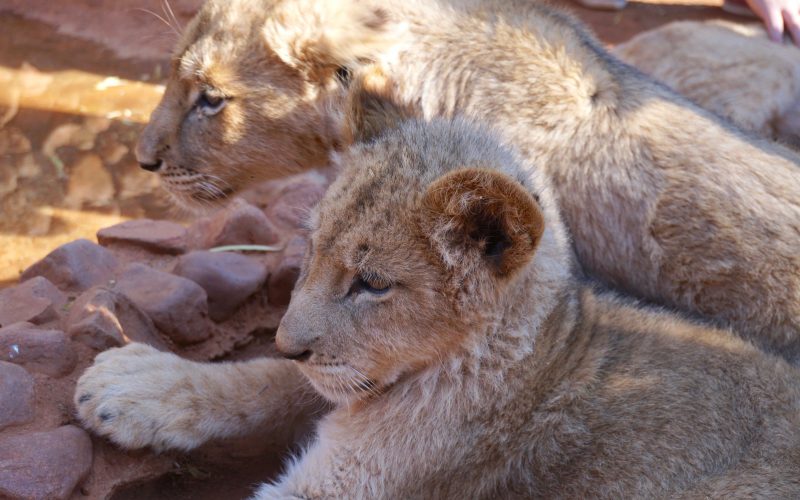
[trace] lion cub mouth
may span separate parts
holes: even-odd
[[[359,370],[345,363],[304,363],[299,366],[310,381],[325,395],[331,400],[336,401],[376,397],[385,392],[388,386],[383,386]]]
[[[201,190],[193,192],[190,196],[197,201],[206,202],[219,202],[225,200],[231,196],[235,191],[231,188],[218,189],[216,190]]]
[[[179,167],[173,167],[159,173],[162,186],[172,197],[177,204],[190,209],[200,208],[205,209],[218,205],[223,205],[231,196],[235,194],[235,190],[220,179],[210,175],[194,173]]]

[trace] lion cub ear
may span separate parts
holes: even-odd
[[[277,5],[263,28],[263,35],[268,46],[288,65],[301,71],[311,78],[322,80],[333,75],[338,67],[352,65],[370,59],[397,43],[401,25],[391,20],[388,10],[377,1],[338,0],[286,0]]]
[[[452,266],[472,265],[476,263],[486,265],[498,276],[507,276],[526,265],[533,256],[544,231],[544,218],[538,203],[519,183],[505,174],[490,169],[468,168],[449,173],[438,179],[427,189],[423,199],[432,239],[439,248],[446,262]]]
[[[373,67],[357,73],[348,92],[344,110],[341,135],[343,145],[347,146],[354,143],[371,141],[387,131],[398,127],[403,122],[416,116],[410,107],[402,105],[391,96],[391,86],[389,80],[380,69]]]

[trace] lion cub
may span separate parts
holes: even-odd
[[[745,134],[609,55],[581,25],[562,13],[531,0],[486,0],[377,2],[369,0],[210,0],[189,28],[175,55],[175,68],[164,97],[141,138],[137,153],[144,167],[157,170],[175,195],[201,204],[221,200],[259,179],[281,176],[326,163],[329,151],[342,144],[338,115],[352,74],[367,64],[384,73],[396,98],[427,117],[473,116],[494,129],[549,178],[582,268],[595,279],[652,302],[703,316],[733,329],[767,349],[800,364],[800,159],[788,150]]]
[[[291,401],[262,397],[265,383],[243,381],[270,376],[270,370],[293,380],[292,362],[316,390],[337,406],[319,422],[316,438],[275,483],[260,487],[254,498],[364,499],[371,498],[697,498],[752,495],[785,498],[800,496],[800,374],[783,361],[763,353],[729,333],[692,324],[666,313],[647,309],[579,283],[573,277],[569,242],[546,183],[489,135],[460,121],[407,122],[388,132],[399,112],[365,93],[358,144],[338,157],[343,170],[315,212],[309,250],[293,299],[277,333],[277,346],[289,360],[258,364],[202,365],[136,345],[108,351],[80,380],[75,404],[88,427],[113,437],[138,435],[137,445],[145,445],[159,431],[158,443],[201,442],[210,426],[232,434],[260,419],[275,426]],[[229,383],[233,393],[252,383],[252,401],[218,390]],[[170,366],[152,388],[148,366]],[[170,419],[181,420],[179,436],[170,442]],[[202,407],[217,408],[203,416]],[[132,402],[149,411],[135,411]]]
[[[698,104],[730,120],[742,128],[800,149],[800,51],[789,42],[783,47],[769,41],[762,24],[744,25],[715,20],[706,22],[683,21],[675,22],[640,34],[611,50],[613,54],[693,100]]]

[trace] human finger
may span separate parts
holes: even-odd
[[[796,46],[800,46],[800,10],[796,7],[792,10],[788,11],[784,11],[783,16],[784,23],[792,38]]]

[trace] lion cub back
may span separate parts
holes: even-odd
[[[720,21],[704,22],[675,22],[638,35],[629,41],[614,48],[612,53],[694,101],[701,106],[730,120],[738,126],[770,138],[782,141],[795,148],[800,147],[800,50],[790,45],[780,46],[770,41],[761,25],[741,25]]]

